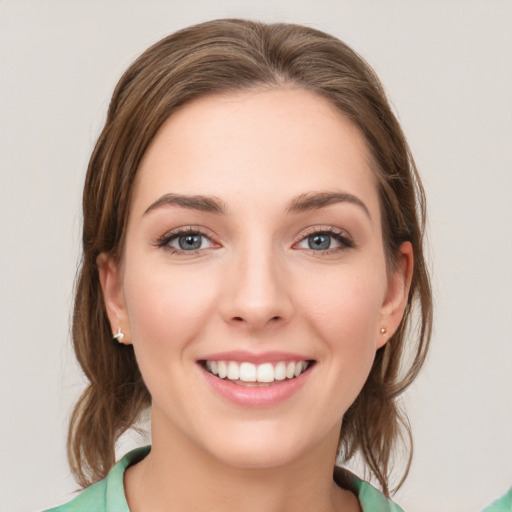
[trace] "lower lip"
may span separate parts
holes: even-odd
[[[312,369],[309,369],[298,377],[292,379],[281,381],[274,381],[274,383],[263,386],[247,386],[236,384],[228,380],[218,378],[201,367],[206,379],[209,384],[217,394],[235,404],[244,407],[263,407],[276,405],[284,401],[292,396],[300,390],[308,378]]]

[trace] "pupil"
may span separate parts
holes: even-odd
[[[179,236],[179,244],[180,248],[184,250],[188,250],[199,249],[201,245],[201,235],[195,234],[191,234],[189,235]]]
[[[328,249],[330,246],[330,236],[323,234],[316,234],[308,237],[308,244],[311,249],[319,250],[320,249]]]

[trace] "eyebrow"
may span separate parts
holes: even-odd
[[[145,210],[144,215],[160,207],[167,205],[176,205],[181,207],[210,213],[223,214],[226,212],[226,206],[220,199],[213,196],[193,195],[185,195],[169,193],[164,195],[154,202]]]
[[[371,220],[371,216],[368,208],[358,197],[346,192],[309,192],[300,195],[292,199],[286,211],[288,214],[295,213],[299,213],[311,210],[320,209],[335,203],[348,203],[353,204],[361,208]],[[176,205],[181,207],[210,213],[221,214],[225,214],[227,210],[225,203],[220,199],[214,196],[194,195],[187,195],[170,193],[162,196],[150,205],[145,211],[143,215],[163,206],[170,205]]]
[[[371,216],[368,208],[363,201],[358,198],[358,197],[346,192],[313,192],[301,194],[292,200],[287,210],[288,213],[294,213],[323,208],[329,205],[337,203],[348,203],[353,204],[361,208],[371,220]]]

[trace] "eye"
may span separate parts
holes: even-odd
[[[199,249],[204,248],[205,242],[206,237],[198,233],[194,234],[189,234],[177,236],[169,242],[169,245],[186,251]]]
[[[317,252],[330,252],[342,250],[350,248],[354,246],[352,240],[340,230],[332,228],[320,229],[314,228],[301,239],[296,245],[297,248],[311,250]]]
[[[317,250],[325,250],[331,247],[332,240],[332,236],[322,233],[318,233],[313,235],[308,236],[306,240],[310,249]]]
[[[192,253],[213,247],[215,245],[208,236],[195,228],[188,229],[181,229],[164,235],[157,241],[156,245],[167,249],[174,253]]]

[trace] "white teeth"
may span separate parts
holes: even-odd
[[[218,361],[218,376],[222,379],[226,377],[227,375],[227,366],[225,362],[223,361]]]
[[[282,381],[286,379],[291,379],[299,376],[307,369],[308,365],[307,361],[289,362],[279,362],[275,365],[271,363],[265,363],[258,365],[252,363],[246,362],[239,363],[234,361],[206,361],[205,366],[208,371],[222,379],[227,379],[235,381],[269,383],[276,381]]]
[[[257,381],[260,382],[273,382],[274,380],[274,369],[272,364],[270,363],[264,363],[266,364],[262,364],[257,367]]]
[[[227,378],[230,380],[238,380],[239,378],[239,367],[237,363],[233,362],[229,362],[227,365]]]
[[[240,368],[239,377],[241,381],[248,382],[257,382],[257,369],[255,365],[247,362],[240,363]]]
[[[286,379],[286,364],[283,362],[279,362],[274,369],[274,376],[275,380],[281,381]]]

